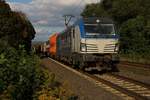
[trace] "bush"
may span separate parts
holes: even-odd
[[[22,49],[17,50],[11,47],[9,47],[5,45],[6,46],[1,46],[0,51],[0,98],[2,99],[21,100],[29,100],[33,99],[33,96],[36,91],[39,90],[41,85],[45,83],[43,82],[47,79],[46,78],[44,75],[44,71],[41,69],[40,65],[39,61],[40,62],[39,58],[36,55],[32,54],[28,55],[25,50],[20,47]],[[1,41],[0,43],[2,43]]]
[[[147,30],[146,32],[146,28],[147,24],[144,18],[145,17],[139,16],[137,18],[131,19],[126,22],[123,24],[122,25],[120,31],[121,32],[120,37],[121,37],[120,40],[120,49],[121,53],[120,51],[122,57],[128,58],[128,61],[133,62],[143,63],[147,63],[147,59],[149,59],[150,57],[150,44],[149,46],[150,41],[149,39],[150,35],[149,34]],[[130,59],[132,60],[129,60]]]
[[[70,90],[66,90],[64,85],[61,84],[55,80],[55,75],[47,70],[41,67],[41,62],[38,56],[37,56],[33,53],[27,53],[23,46],[18,47],[21,49],[17,50],[11,47],[4,41],[0,41],[0,86],[0,99],[3,100],[43,100],[43,99],[40,98],[45,98],[44,100],[58,100],[59,99],[64,100],[72,98],[74,98],[70,100],[76,100],[77,97],[73,97],[75,96],[70,92],[67,92]]]

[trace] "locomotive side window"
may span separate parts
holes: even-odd
[[[75,38],[75,29],[73,27],[72,34],[73,34],[73,38]]]

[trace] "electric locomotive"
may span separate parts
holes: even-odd
[[[79,18],[73,25],[69,27],[64,31],[59,34],[57,38],[57,50],[56,54],[58,59],[69,63],[73,65],[73,66],[77,68],[78,67],[85,70],[96,70],[100,71],[104,69],[111,70],[115,67],[116,62],[118,62],[119,61],[118,56],[119,44],[118,46],[119,37],[116,33],[115,30],[114,23],[111,19],[105,18]]]

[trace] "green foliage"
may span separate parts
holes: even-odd
[[[27,55],[26,51],[23,48],[22,50],[22,45],[18,51],[15,49],[6,45],[0,44],[2,48],[0,48],[0,99],[23,100],[30,100],[34,98],[32,97],[37,90],[40,89],[41,85],[43,85],[46,78],[44,74],[44,72],[40,67],[39,58],[35,55],[33,54]],[[1,41],[0,43],[2,43]]]
[[[128,51],[134,50],[135,52],[142,53],[145,51],[143,50],[147,50],[143,47],[147,46],[148,48],[148,44],[149,40],[146,39],[148,38],[143,35],[145,34],[146,36],[145,31],[145,24],[146,24],[143,17],[139,16],[137,18],[131,19],[124,23],[122,25],[120,30],[122,33],[120,34],[121,38],[121,42],[123,50]]]
[[[70,92],[64,88],[64,85],[62,85],[55,80],[55,74],[51,73],[49,73],[49,71],[41,67],[41,63],[39,58],[35,55],[32,53],[28,54],[22,45],[19,45],[19,49],[17,50],[14,48],[9,46],[9,45],[7,42],[0,40],[0,85],[0,99],[3,100],[43,100],[43,96],[46,100],[59,100],[57,99],[63,100],[67,100],[71,98],[75,98],[73,99],[76,100],[77,97],[73,97],[75,96]]]
[[[140,57],[145,59],[150,58],[150,17],[150,0],[102,0],[100,3],[87,5],[81,15],[84,17],[87,17],[92,16],[93,12],[95,16],[100,17],[109,17],[113,19],[116,23],[120,36],[120,46],[121,54],[132,55],[133,57],[137,55],[141,56]]]
[[[86,6],[82,14],[81,15],[85,17],[103,17],[108,16],[108,13],[104,11],[103,6],[102,8],[101,4],[90,4]]]

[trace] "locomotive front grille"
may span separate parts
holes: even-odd
[[[98,52],[98,47],[96,45],[92,44],[86,44],[86,51],[89,52]]]
[[[115,44],[107,44],[104,48],[104,52],[107,53],[108,52],[112,52],[112,53],[116,51],[114,51],[116,46]]]

